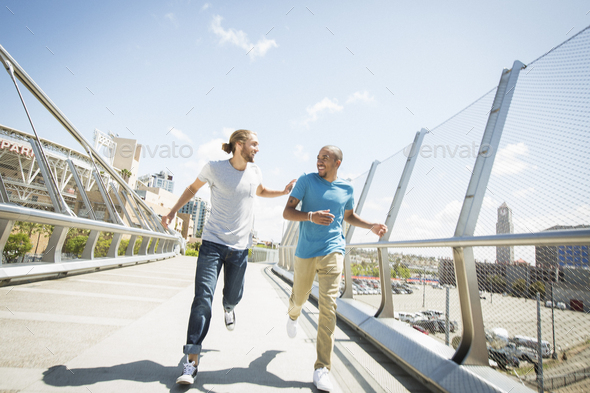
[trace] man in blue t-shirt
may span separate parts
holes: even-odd
[[[291,221],[300,221],[298,242],[295,254],[294,278],[292,293],[289,302],[287,325],[287,333],[292,339],[297,335],[298,325],[298,318],[311,290],[314,278],[317,272],[319,283],[319,316],[317,338],[317,359],[314,366],[313,382],[319,390],[329,391],[333,388],[329,378],[336,320],[336,300],[343,268],[345,249],[345,240],[342,226],[343,220],[352,225],[368,229],[380,237],[387,232],[387,227],[382,224],[367,222],[354,213],[353,188],[351,184],[337,177],[337,171],[342,161],[342,152],[338,147],[329,145],[321,149],[317,158],[317,173],[305,174],[298,179],[283,213],[284,218]],[[301,210],[295,209],[301,200]]]

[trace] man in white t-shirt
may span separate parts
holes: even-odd
[[[271,198],[289,194],[296,180],[292,180],[282,191],[270,190],[262,185],[262,175],[260,169],[254,163],[254,158],[259,149],[259,143],[255,133],[248,130],[237,130],[232,134],[228,143],[223,143],[222,149],[233,157],[228,160],[212,161],[206,164],[194,182],[188,187],[168,214],[162,217],[162,224],[166,227],[174,217],[177,211],[191,199],[203,185],[209,184],[211,191],[211,214],[204,227],[197,265],[195,283],[195,294],[190,313],[186,345],[182,348],[187,357],[187,361],[184,365],[183,374],[175,380],[179,384],[193,384],[196,376],[202,343],[208,331],[211,317],[211,306],[219,274],[223,266],[224,272],[223,305],[225,312],[225,323],[228,330],[233,330],[235,326],[235,315],[234,308],[242,298],[248,251],[252,244],[253,215],[253,204],[255,196]]]

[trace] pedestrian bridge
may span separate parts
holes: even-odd
[[[190,387],[176,385],[175,380],[181,373],[188,315],[193,294],[196,257],[178,256],[170,259],[40,281],[0,287],[0,320],[2,335],[0,346],[0,392],[177,392],[186,391],[217,392],[233,392],[316,391],[312,381],[318,309],[313,301],[307,303],[302,314],[300,335],[294,339],[288,339],[285,329],[286,315],[290,286],[272,271],[272,263],[250,263],[247,272],[244,298],[236,310],[236,329],[230,333],[224,326],[221,299],[222,285],[217,285],[211,327],[204,345],[197,381]],[[428,388],[393,362],[347,324],[338,321],[332,376],[338,392],[428,392]]]

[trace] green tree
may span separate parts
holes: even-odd
[[[498,275],[494,275],[490,277],[488,277],[488,281],[491,292],[500,293],[501,293],[505,292],[506,286],[506,281],[504,277]]]
[[[526,282],[525,280],[521,278],[514,281],[513,285],[512,283],[512,288],[513,294],[517,296],[518,297],[524,297],[526,293]]]
[[[76,254],[79,259],[81,257],[89,236],[79,235],[78,236],[72,237],[66,240],[63,251],[66,253]]]
[[[118,255],[120,256],[125,255],[130,239],[122,239],[120,243],[118,250]],[[134,255],[138,255],[142,240],[140,237],[135,243],[134,248]]]
[[[33,238],[33,235],[38,234],[37,239],[35,253],[37,252],[41,234],[46,238],[53,230],[55,226],[23,221],[16,221],[13,229],[18,232],[27,234],[30,240]]]
[[[185,256],[197,256],[197,258],[199,253],[198,251],[193,249],[187,248],[187,250],[185,252]]]
[[[200,248],[201,244],[200,242],[196,242],[194,243],[188,243],[187,245],[187,249],[190,249],[198,251]]]
[[[128,180],[132,174],[132,172],[126,169],[122,169],[120,172],[121,177],[125,180]]]
[[[398,264],[395,268],[396,277],[404,279],[407,279],[411,277],[410,269],[401,264]]]
[[[536,297],[537,292],[540,293],[540,298],[543,299],[545,298],[545,287],[544,283],[540,281],[535,281],[537,282],[532,283],[529,288],[529,296],[533,298],[537,298]]]
[[[31,250],[33,246],[28,235],[24,233],[10,234],[3,250],[3,255],[7,263],[13,263],[17,262],[19,258],[23,257],[27,252]]]
[[[111,243],[113,238],[113,233],[109,233],[101,232],[97,241],[97,243],[94,250],[94,256],[97,258],[102,257],[106,257]]]
[[[351,264],[352,275],[355,276],[359,276],[363,274],[362,271],[363,271],[360,265],[358,264]]]

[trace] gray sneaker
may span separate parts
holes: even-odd
[[[233,310],[229,312],[225,311],[224,315],[225,313],[224,319],[226,327],[229,331],[233,331],[235,327],[235,313]]]
[[[193,384],[198,372],[197,367],[194,361],[189,362],[187,355],[187,363],[183,363],[183,374],[177,378],[176,383],[186,385]]]

